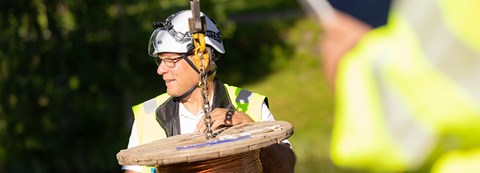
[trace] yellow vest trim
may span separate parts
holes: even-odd
[[[138,140],[139,144],[148,143],[158,139],[165,138],[166,134],[161,126],[156,122],[156,116],[155,112],[157,107],[167,99],[171,97],[166,94],[162,94],[154,98],[132,107],[134,114],[137,131]],[[143,133],[146,132],[153,131],[158,133]]]

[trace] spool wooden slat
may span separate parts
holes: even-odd
[[[293,133],[293,127],[289,122],[283,121],[266,121],[260,122],[244,124],[233,126],[225,130],[213,139],[206,140],[204,133],[194,133],[174,136],[131,148],[122,150],[117,153],[117,159],[120,165],[137,165],[146,166],[165,165],[188,162],[193,162],[224,157],[255,150],[263,148],[279,142],[290,137]]]

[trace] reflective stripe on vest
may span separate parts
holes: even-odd
[[[332,137],[332,160],[339,166],[381,171],[397,171],[414,170],[420,166],[444,137],[453,138],[461,146],[480,145],[480,139],[475,133],[480,130],[480,79],[480,53],[478,45],[478,34],[471,37],[462,32],[471,22],[477,33],[480,29],[475,14],[479,12],[465,13],[461,18],[449,18],[468,24],[461,24],[444,21],[442,16],[452,14],[443,8],[451,8],[445,5],[446,1],[441,1],[440,6],[432,0],[419,1],[411,0],[398,1],[390,17],[387,27],[378,29],[367,34],[352,51],[348,53],[340,63],[337,79],[335,118]],[[449,1],[448,3],[465,3],[466,1]],[[467,8],[476,10],[480,4],[476,2],[477,8]],[[459,11],[458,8],[450,11]]]
[[[137,134],[139,145],[144,144],[158,140],[166,138],[166,133],[156,119],[156,111],[157,107],[164,103],[168,99],[171,97],[165,93],[154,98],[132,107],[135,119]],[[263,103],[266,97],[262,95],[245,90],[237,87],[224,84],[226,91],[229,96],[231,102],[239,112],[240,111],[244,112],[248,115],[256,122],[261,120],[262,116],[262,112],[261,111]],[[144,165],[142,173],[151,173],[153,167],[145,167]]]
[[[480,3],[476,1],[462,0],[452,2],[441,0],[437,1],[429,0],[424,1],[406,0],[400,2],[398,10],[405,15],[405,26],[412,26],[410,35],[412,49],[417,52],[407,57],[402,56],[395,59],[386,66],[386,78],[391,80],[414,112],[419,121],[435,130],[442,135],[450,135],[456,137],[462,145],[475,145],[479,143],[480,139],[474,132],[480,130],[480,79],[480,38],[478,32],[480,28],[480,22],[474,14],[479,14]],[[411,3],[433,10],[417,10],[412,12]],[[431,14],[424,17],[419,16],[425,13]]]
[[[166,134],[164,130],[158,123],[156,119],[156,108],[170,97],[168,94],[163,94],[154,98],[132,107],[134,115],[137,131],[138,143],[143,144],[151,142],[159,139],[166,138]],[[149,132],[156,132],[154,133],[144,133],[144,131]]]

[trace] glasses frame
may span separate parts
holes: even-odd
[[[181,54],[180,56],[174,57],[166,57],[162,58],[161,56],[154,57],[154,60],[158,67],[161,63],[163,61],[167,67],[171,68],[175,67],[176,63],[182,59],[186,59],[188,56],[188,54]]]

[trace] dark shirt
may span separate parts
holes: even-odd
[[[328,0],[332,5],[336,9],[346,13],[362,21],[375,28],[386,24],[391,4],[391,0]]]

